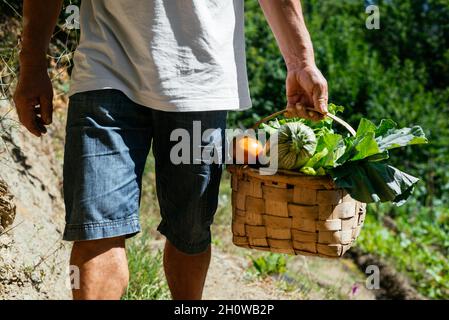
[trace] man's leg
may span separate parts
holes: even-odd
[[[119,299],[123,293],[128,281],[128,273],[125,249],[125,237],[131,237],[140,231],[138,212],[142,177],[146,159],[151,143],[151,110],[142,106],[137,105],[120,92],[115,90],[100,90],[77,93],[71,97],[68,110],[64,164],[64,196],[66,212],[66,225],[62,239],[74,242],[70,263],[80,268],[81,288],[73,292],[75,299]]]
[[[72,290],[74,300],[97,299],[120,299],[128,286],[129,275],[125,247],[125,237],[115,237],[106,239],[86,241],[76,241],[73,246],[70,261],[70,265],[79,267],[80,287]]]
[[[164,251],[164,269],[166,277],[173,299],[178,300],[201,300],[203,289],[211,257],[211,246],[209,245],[206,251],[198,254],[190,255],[184,253],[180,251],[167,240],[166,241]]]
[[[154,111],[153,116],[153,151],[155,158],[156,184],[162,219],[158,229],[167,239],[164,252],[164,267],[167,280],[174,299],[200,299],[201,297],[210,260],[211,226],[217,208],[219,188],[222,169],[222,164],[203,158],[208,153],[217,160],[222,159],[223,153],[224,131],[226,124],[226,111],[206,112],[164,112]],[[171,150],[178,142],[170,138],[174,130],[186,130],[192,139],[191,141],[181,141],[191,148],[189,163],[175,164]],[[201,137],[197,140],[198,133],[193,129],[194,123],[201,125]],[[197,158],[197,154],[202,155],[202,159]]]

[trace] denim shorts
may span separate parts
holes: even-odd
[[[70,241],[90,240],[122,236],[131,237],[140,231],[139,212],[142,178],[148,154],[152,145],[155,162],[156,185],[161,217],[158,229],[177,249],[188,254],[195,254],[205,251],[211,242],[210,228],[217,206],[222,167],[219,161],[202,161],[196,164],[191,162],[198,153],[193,150],[202,150],[213,143],[218,156],[223,160],[223,148],[220,141],[224,141],[227,111],[181,112],[164,112],[142,106],[132,101],[120,91],[108,89],[84,92],[71,96],[68,111],[64,160],[64,196],[66,211],[66,225],[62,239]],[[180,141],[170,137],[175,128],[189,133],[190,160],[179,164],[173,163],[170,157],[171,149]],[[201,139],[192,127],[194,121],[200,121],[200,130],[203,134],[208,128],[210,133]],[[194,139],[195,134],[199,137],[199,141]]]

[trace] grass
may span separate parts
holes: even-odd
[[[133,240],[127,248],[128,260],[130,275],[131,275],[129,285],[123,300],[159,300],[170,299],[170,294],[164,275],[162,267],[162,251],[160,250],[152,253],[151,238],[147,235],[142,235],[139,239]]]
[[[252,267],[251,271],[258,275],[263,277],[273,275],[283,275],[286,271],[287,260],[285,255],[271,253],[256,257],[250,256],[252,263]]]
[[[159,209],[156,192],[154,169],[154,158],[149,156],[146,164],[142,186],[140,217],[142,229],[141,233],[127,241],[127,246],[128,262],[130,274],[130,282],[124,300],[153,300],[170,299],[170,293],[165,278],[162,266],[162,259],[163,255],[162,250],[155,245],[155,241],[161,239],[160,234],[156,231],[156,227],[160,219],[159,214]]]
[[[449,240],[447,235],[449,230],[449,210],[445,208],[421,208],[416,204],[411,204],[397,209],[387,206],[371,207],[366,219],[364,228],[358,240],[357,245],[367,252],[379,255],[392,264],[398,271],[403,273],[412,280],[412,284],[423,296],[434,299],[449,299],[449,263],[448,259],[449,247]],[[388,229],[384,226],[383,221],[384,212],[388,212],[393,217],[398,231]]]

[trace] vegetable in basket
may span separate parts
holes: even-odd
[[[344,188],[354,199],[367,203],[392,201],[398,205],[403,204],[411,194],[419,179],[388,165],[389,151],[396,148],[418,144],[424,144],[428,142],[421,127],[417,126],[398,129],[396,123],[391,120],[382,120],[379,126],[375,126],[372,122],[366,119],[362,119],[358,127],[356,136],[343,139],[344,153],[334,161],[334,165],[327,170],[334,180],[337,186]]]
[[[233,155],[234,163],[243,164],[254,164],[257,160],[260,154],[264,148],[262,144],[254,137],[249,136],[245,135],[240,135],[233,138]]]
[[[378,126],[363,117],[360,122],[355,136],[345,136],[335,132],[332,126],[332,119],[327,118],[318,122],[297,118],[290,119],[277,119],[259,127],[270,134],[281,131],[287,125],[291,127],[298,125],[308,128],[314,133],[316,140],[314,146],[300,150],[298,143],[295,148],[288,148],[289,153],[296,153],[296,157],[308,160],[295,162],[295,166],[290,166],[293,162],[293,155],[289,154],[281,164],[281,157],[284,153],[279,152],[279,168],[296,169],[307,175],[330,175],[337,186],[343,188],[355,199],[364,203],[392,201],[398,205],[403,204],[409,196],[419,179],[388,165],[389,151],[395,148],[418,144],[424,144],[428,142],[422,129],[418,126],[407,128],[397,128],[397,124],[391,120],[382,120]],[[330,112],[335,113],[343,110],[343,108],[330,104],[329,108]],[[281,146],[281,138],[278,142]]]
[[[317,144],[316,136],[311,128],[300,122],[291,122],[280,126],[278,130],[277,149],[278,147],[277,153],[270,152],[270,159],[277,156],[277,161],[279,168],[286,169],[296,169],[301,167],[308,162],[315,152]],[[270,146],[270,150],[273,150],[273,146]]]

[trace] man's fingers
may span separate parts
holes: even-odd
[[[297,115],[296,116],[296,111],[294,106],[289,104],[286,109],[286,112],[283,114],[288,118],[296,117]]]
[[[45,126],[44,129],[42,123],[39,124],[37,121],[38,118],[35,109],[34,104],[28,102],[15,100],[15,103],[19,119],[23,126],[34,135],[40,137],[42,133],[46,132]]]
[[[309,119],[313,121],[318,121],[323,119],[324,117],[324,115],[322,113],[318,112],[313,109],[309,108],[305,108],[301,105],[297,104],[297,109],[300,108],[301,117],[306,118],[304,119]]]
[[[311,109],[304,108],[302,104],[301,103],[297,103],[294,105],[290,104],[287,106],[286,113],[285,112],[286,117],[296,117],[315,120],[318,119],[318,113],[310,110]]]
[[[38,117],[35,118],[36,125],[40,132],[43,134],[47,133],[47,130],[43,121],[42,118]]]
[[[52,118],[53,110],[52,99],[41,95],[40,100],[40,111],[41,117],[43,121],[43,124],[48,125],[52,123]]]
[[[310,108],[305,108],[302,103],[298,103],[293,107],[287,108],[287,114],[292,117],[298,117],[315,121],[319,121],[323,119],[324,119],[325,115],[318,112]]]
[[[308,118],[314,121],[319,121],[324,119],[325,115],[319,112],[314,111],[310,110],[307,111],[308,117]]]
[[[40,137],[42,133],[45,133],[45,126],[44,128],[42,124],[39,124],[36,116],[33,111],[30,110],[29,112],[22,113],[22,114],[19,118],[20,122],[26,127],[29,132],[38,137]]]
[[[323,114],[327,114],[328,111],[327,107],[328,101],[328,97],[327,86],[323,85],[316,85],[314,88],[313,93],[313,97],[314,109],[318,111],[319,113]]]

